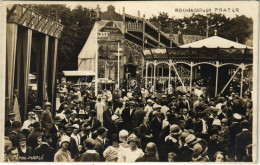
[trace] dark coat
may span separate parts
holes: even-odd
[[[19,160],[20,162],[29,161],[33,161],[29,158],[32,156],[33,156],[33,152],[31,147],[27,146],[26,151],[26,153],[23,153],[20,148],[19,146],[18,148]]]
[[[132,123],[134,128],[141,126],[140,125],[143,121],[144,117],[146,114],[146,112],[142,110],[135,110],[137,111],[133,112],[133,116]]]
[[[99,154],[101,162],[102,161],[106,160],[105,159],[103,156],[103,154],[104,150],[108,147],[109,143],[109,140],[107,139],[105,140],[105,144],[98,138],[96,138],[94,142],[95,142],[94,150],[96,150]]]
[[[33,149],[37,147],[38,145],[38,143],[37,138],[42,135],[42,133],[35,130],[28,135],[27,143],[29,147],[30,145]]]
[[[42,143],[44,144],[39,145],[41,146],[36,147],[34,152],[35,156],[43,157],[43,160],[41,161],[48,162],[53,162],[54,160],[55,151],[54,148],[53,148],[48,144]]]
[[[252,144],[252,133],[250,131],[246,130],[236,135],[236,142],[235,149],[237,158],[239,161],[243,158],[242,157],[246,156],[246,146],[250,144]]]
[[[100,121],[96,118],[93,118],[89,123],[91,127],[91,132],[93,132],[97,130],[97,128],[101,127],[102,126]],[[96,138],[97,135],[95,134],[96,135],[93,134],[94,137],[92,138]]]
[[[235,154],[235,149],[236,139],[236,135],[242,131],[242,130],[239,123],[236,123],[232,124],[229,128],[230,135],[230,139],[233,139],[229,141],[231,142],[230,143],[228,149],[228,154],[229,154],[228,156],[232,158],[234,158]]]
[[[98,153],[96,153],[92,152],[94,153],[90,152],[92,153],[86,152],[84,154],[83,152],[82,158],[81,156],[80,162],[99,162],[100,161],[100,157]]]
[[[52,142],[51,146],[56,149],[57,146],[56,145],[59,138],[57,135],[57,132],[58,134],[59,130],[57,130],[54,124],[53,124],[49,131],[49,132],[52,136],[52,138],[53,144]]]
[[[152,140],[152,138],[148,138],[144,136],[146,135],[150,135],[151,134],[151,130],[149,124],[145,125],[146,124],[141,124],[138,129],[138,134],[140,137],[141,144],[143,151],[145,150],[147,143],[151,142]]]
[[[106,109],[103,113],[103,122],[104,120],[103,126],[108,129],[110,128],[108,127],[110,127],[112,123],[112,119],[111,118],[113,114],[113,112],[107,109],[107,111]]]
[[[132,131],[133,127],[132,126],[132,124],[133,115],[135,111],[134,109],[132,112],[130,116],[130,109],[128,108],[124,109],[122,112],[122,116],[121,116],[123,120],[125,128],[126,129]]]
[[[155,157],[151,155],[145,154],[144,156],[137,159],[136,162],[158,162],[158,161]]]
[[[160,134],[162,130],[162,120],[160,123],[156,117],[152,119],[151,123],[150,127],[151,125],[151,131],[153,135],[153,138],[154,142],[158,143],[158,139]]]
[[[44,129],[49,130],[51,127],[53,122],[52,117],[52,115],[50,111],[46,110],[44,110],[41,115],[41,121],[40,119],[43,128],[46,128]]]

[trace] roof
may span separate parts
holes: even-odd
[[[95,72],[94,71],[86,70],[80,70],[82,71],[74,70],[76,71],[72,70],[74,71],[63,71],[64,75],[67,76],[95,76]]]
[[[97,43],[97,36],[96,32],[97,33],[98,24],[96,21],[90,33],[90,35],[89,35],[87,40],[78,56],[78,59],[82,59],[95,58],[96,52],[96,46],[95,46]]]
[[[213,36],[211,37],[194,42],[180,46],[180,48],[200,48],[204,47],[209,48],[230,48],[245,49],[245,48],[252,49],[252,47],[242,44],[217,36]]]
[[[123,21],[123,19],[122,15],[119,14],[115,12],[115,7],[111,5],[110,4],[107,8],[107,11],[106,12],[102,12],[100,13],[100,17],[104,20],[108,20],[119,21]]]

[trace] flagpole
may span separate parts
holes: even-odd
[[[99,22],[97,20],[96,33],[96,50],[95,65],[95,72],[96,70],[95,77],[95,96],[99,95],[98,94],[98,26]]]
[[[119,54],[120,56],[119,49],[120,46],[119,45],[120,42],[118,40],[118,89],[119,87],[119,78],[120,72],[119,74],[120,66],[120,59]]]

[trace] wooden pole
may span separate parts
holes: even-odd
[[[219,61],[216,61],[216,77],[215,90],[215,98],[217,96],[218,86],[218,75],[219,65]]]
[[[98,94],[98,29],[99,21],[97,21],[96,32],[96,50],[95,65],[95,96],[99,95]]]
[[[146,69],[145,82],[145,88],[147,88],[147,82],[148,84],[147,80],[148,82],[148,76],[147,78],[148,74],[148,61],[146,61]]]
[[[242,63],[241,66],[241,79],[240,92],[240,97],[243,97],[243,84],[244,72],[245,66],[244,68],[244,63]]]
[[[190,68],[191,66],[190,79],[190,91],[192,91],[192,86],[193,72],[193,68],[194,62],[191,62]]]
[[[168,80],[168,94],[170,91],[170,86],[171,72],[171,63],[169,61],[169,67],[168,65],[169,69]]]

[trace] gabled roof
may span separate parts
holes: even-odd
[[[211,37],[194,42],[180,46],[180,48],[200,48],[204,47],[209,48],[229,48],[246,49],[244,48],[252,49],[252,47],[242,44],[217,36],[213,36]]]

